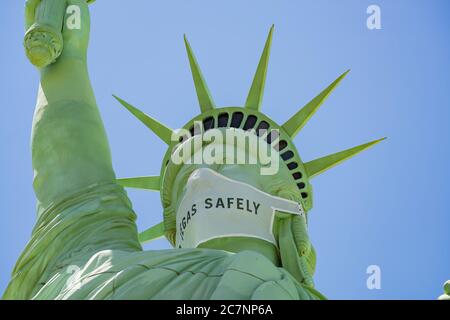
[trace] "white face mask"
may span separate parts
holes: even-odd
[[[273,196],[261,191],[250,185],[230,179],[210,169],[202,168],[195,171],[189,178],[185,193],[178,208],[176,220],[177,225],[176,244],[177,248],[194,248],[202,243],[212,239],[227,237],[238,236],[258,238],[276,244],[272,229],[275,215],[275,210],[291,214],[304,215],[304,211],[301,205],[297,202]]]

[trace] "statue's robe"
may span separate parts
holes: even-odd
[[[235,254],[219,250],[205,249],[176,249],[156,251],[143,251],[139,242],[135,221],[136,217],[125,191],[116,183],[105,133],[97,108],[82,101],[67,100],[50,102],[39,100],[33,123],[32,148],[34,175],[33,183],[38,201],[38,219],[30,241],[16,264],[11,281],[3,297],[7,299],[319,299],[323,297],[317,291],[300,283],[285,270],[276,266],[261,254],[251,251],[244,251]]]
[[[285,269],[274,266],[272,262],[260,254],[252,251],[244,251],[234,254],[219,250],[205,249],[173,249],[157,251],[142,251],[137,239],[137,233],[134,221],[135,217],[125,193],[120,187],[114,184],[93,186],[55,204],[42,213],[34,231],[32,239],[19,260],[14,273],[13,279],[4,297],[10,299],[18,298],[47,299],[316,299],[320,297],[315,291],[301,285]]]

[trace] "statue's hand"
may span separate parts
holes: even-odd
[[[70,58],[81,59],[85,59],[89,40],[90,20],[87,0],[27,0],[25,10],[26,33],[24,43],[26,53],[31,63],[40,68],[46,67],[57,60]]]

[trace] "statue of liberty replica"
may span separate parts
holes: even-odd
[[[292,140],[347,73],[340,76],[283,124],[277,124],[261,111],[261,107],[273,31],[271,27],[244,106],[238,107],[220,107],[215,104],[187,39],[185,43],[200,108],[199,115],[185,124],[180,130],[173,130],[116,96],[117,101],[168,145],[158,176],[117,179],[112,167],[108,142],[88,75],[87,54],[90,24],[88,7],[90,0],[28,0],[26,4],[26,30],[24,46],[28,58],[40,71],[40,83],[32,130],[32,161],[34,173],[33,184],[37,200],[37,219],[30,241],[19,258],[3,298],[8,299],[326,299],[314,287],[313,278],[316,262],[316,253],[308,237],[308,216],[313,204],[311,179],[382,140],[377,140],[308,162],[303,162]],[[163,222],[138,235],[135,221],[136,217],[124,186],[160,191],[163,210]],[[144,252],[140,244],[164,235],[172,245],[174,249]]]

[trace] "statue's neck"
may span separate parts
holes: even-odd
[[[263,255],[271,261],[277,266],[281,265],[278,249],[272,244],[266,241],[257,238],[245,237],[229,237],[225,238],[212,239],[199,245],[199,248],[205,248],[223,250],[235,253],[242,251],[254,251],[259,253]]]

